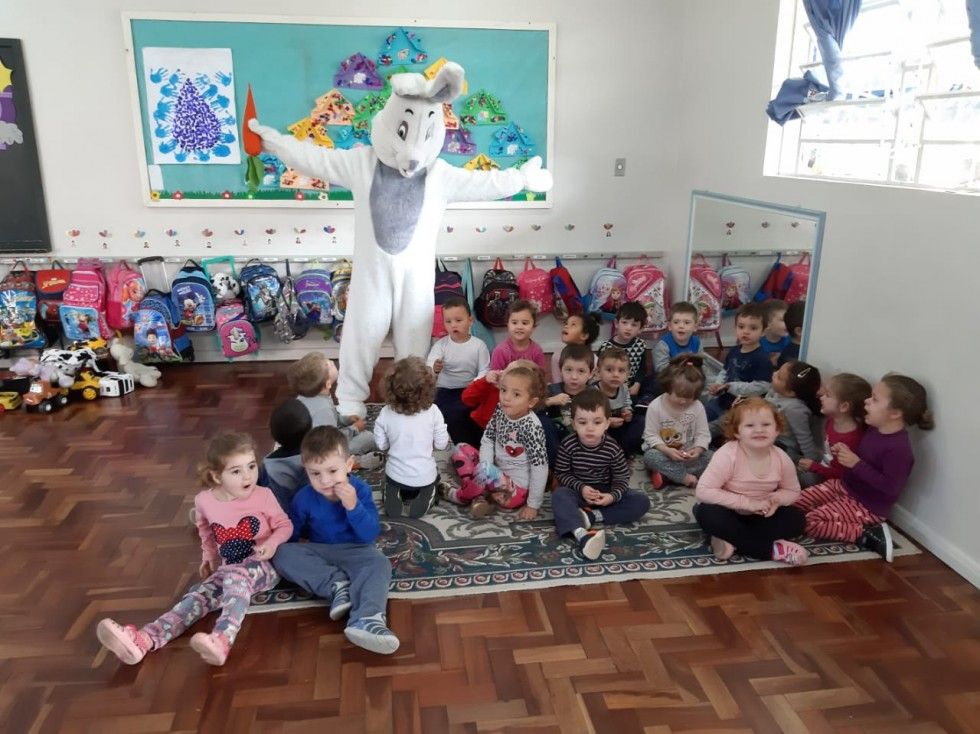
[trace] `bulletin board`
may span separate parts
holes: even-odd
[[[493,27],[421,21],[125,13],[123,25],[134,112],[143,199],[148,206],[269,207],[352,207],[350,191],[302,176],[266,153],[260,156],[261,183],[250,190],[246,182],[247,155],[241,145],[241,127],[249,85],[252,90],[258,120],[281,131],[326,147],[349,148],[370,143],[370,120],[390,94],[389,75],[404,71],[433,74],[440,58],[458,62],[466,72],[467,89],[445,112],[448,138],[441,157],[453,165],[485,170],[520,165],[532,155],[540,155],[547,167],[552,158],[555,57],[554,24],[503,24]],[[548,193],[522,192],[505,201],[465,204],[466,208],[539,208],[552,206]]]

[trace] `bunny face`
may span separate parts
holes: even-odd
[[[442,150],[445,134],[442,104],[456,98],[462,90],[464,71],[458,64],[447,61],[431,81],[416,73],[396,74],[391,77],[392,93],[384,107],[375,117],[372,125],[371,138],[376,155],[383,164],[395,170],[404,178],[411,178],[434,162]]]

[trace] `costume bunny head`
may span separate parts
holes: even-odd
[[[431,81],[419,73],[394,74],[391,78],[392,93],[384,107],[375,115],[370,136],[378,159],[385,165],[399,172],[403,177],[410,178],[433,163],[442,151],[445,135],[443,103],[452,101],[462,93],[464,70],[457,63],[446,62]]]

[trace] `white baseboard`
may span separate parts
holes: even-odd
[[[931,528],[923,523],[903,507],[897,505],[893,507],[891,515],[897,526],[908,535],[912,537],[974,586],[980,589],[980,561],[969,556]]]

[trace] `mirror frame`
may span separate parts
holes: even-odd
[[[822,245],[826,219],[826,212],[801,208],[782,204],[751,199],[695,189],[692,193],[689,214],[687,246],[682,293],[687,298],[690,285],[690,266],[692,254],[696,251],[693,244],[695,206],[698,199],[710,199],[738,205],[764,212],[774,212],[784,215],[788,215],[815,222],[816,228],[813,247],[810,258],[811,265],[809,281],[807,287],[808,303],[805,312],[799,359],[805,360],[807,356],[811,324],[816,298],[816,287],[820,264]]]

